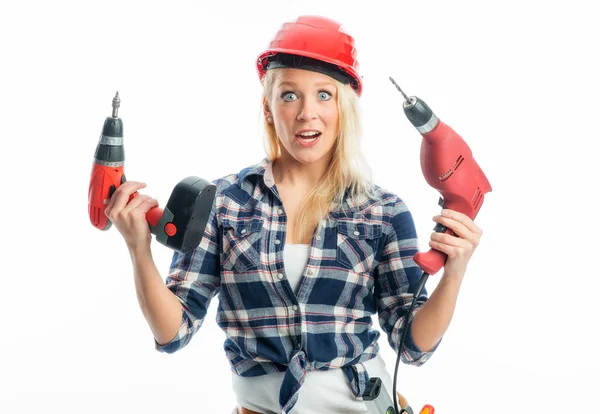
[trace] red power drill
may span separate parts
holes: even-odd
[[[420,132],[423,138],[421,146],[420,159],[422,171],[428,184],[439,191],[442,196],[438,203],[441,207],[461,212],[474,220],[482,205],[485,194],[492,191],[490,183],[473,157],[470,149],[466,143],[452,128],[440,121],[424,101],[414,96],[408,97],[390,76],[389,79],[405,98],[403,106],[405,114],[414,127]],[[412,412],[411,408],[399,410],[396,398],[388,394],[379,377],[374,377],[369,380],[363,398],[372,413],[399,414]],[[417,252],[413,259],[424,272],[419,281],[407,318],[412,314],[429,275],[437,273],[445,264],[448,255],[432,248],[426,253]],[[397,384],[397,372],[410,319],[403,326],[394,373],[393,387],[395,392]],[[434,231],[455,235],[451,230],[438,223],[435,227]],[[394,407],[391,406],[392,397]]]
[[[216,185],[197,177],[191,176],[179,182],[173,191],[165,209],[155,207],[148,211],[146,217],[151,233],[156,236],[157,241],[175,250],[186,253],[190,252],[198,246],[202,238],[215,196]],[[112,103],[112,116],[106,118],[96,149],[88,193],[88,210],[91,223],[100,230],[107,230],[111,227],[112,223],[105,214],[106,207],[112,195],[117,188],[126,181],[124,169],[123,122],[118,116],[118,110],[120,106],[120,99],[117,91]],[[128,201],[139,194],[135,192]]]
[[[424,101],[412,95],[409,99],[390,76],[391,81],[402,94],[406,100],[403,105],[406,116],[422,135],[422,139],[420,158],[422,171],[428,184],[439,191],[442,196],[439,201],[439,205],[443,208],[454,210],[462,213],[474,220],[484,201],[484,194],[492,191],[491,185],[483,172],[473,157],[470,149],[466,143],[452,128],[440,121]],[[414,259],[421,269],[430,275],[437,273],[444,265],[447,258],[446,254],[431,248],[428,252],[415,254]],[[454,235],[452,231],[439,224],[433,230]]]

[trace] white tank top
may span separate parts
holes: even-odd
[[[330,412],[357,413],[367,413],[366,405],[361,400],[357,400],[353,395],[344,373],[340,368],[326,371],[308,371],[297,402],[292,411],[296,414],[309,414]],[[266,414],[279,413],[279,393],[284,373],[272,373],[267,375],[255,377],[242,377],[232,372],[232,387],[239,405],[252,410]],[[286,277],[295,293],[302,275],[308,261],[311,246],[307,244],[285,244],[284,249],[284,266]],[[363,363],[370,377],[380,377],[389,393],[391,394],[393,382],[385,367],[383,359],[378,354],[376,357]]]

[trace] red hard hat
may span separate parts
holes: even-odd
[[[350,83],[353,88],[360,97],[362,90],[362,80],[358,72],[359,64],[356,58],[356,50],[354,46],[354,39],[342,29],[341,24],[325,17],[315,16],[300,16],[296,21],[284,23],[270,44],[268,49],[258,56],[257,65],[260,81],[264,77],[266,70],[273,68],[290,67],[312,70],[326,74],[346,84]]]

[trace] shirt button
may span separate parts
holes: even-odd
[[[360,236],[360,232],[358,231],[354,231],[354,235],[358,236],[359,234]]]
[[[279,240],[275,240],[275,244],[278,245],[282,242]]]
[[[292,308],[295,312],[296,311],[298,310],[298,306],[297,305],[293,305]]]
[[[306,273],[310,276],[314,275],[313,274],[312,270],[310,270]]]
[[[282,280],[281,279],[283,278],[283,274],[282,273],[278,273],[277,275],[278,279]]]
[[[241,234],[244,234],[248,231],[246,229],[242,229],[241,232]]]
[[[282,209],[278,209],[278,213],[281,214],[283,214],[283,210]]]
[[[321,238],[318,234],[316,237],[317,240],[321,240]]]

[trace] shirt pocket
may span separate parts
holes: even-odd
[[[338,264],[345,268],[358,273],[372,272],[375,260],[381,241],[383,232],[382,225],[361,222],[339,221],[337,225],[337,243],[336,260]]]
[[[253,219],[224,219],[222,223],[223,229],[223,256],[222,265],[223,269],[240,273],[246,272],[258,269],[260,262],[260,245],[264,235],[263,220],[255,218]]]

